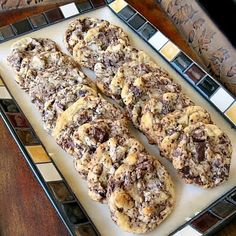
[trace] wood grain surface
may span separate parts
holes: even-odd
[[[35,236],[33,235],[42,236],[63,236],[69,235],[66,228],[63,224],[53,207],[47,198],[43,190],[37,181],[23,157],[23,156],[0,117],[0,236]],[[132,0],[127,1],[138,10],[151,22],[191,57],[195,60],[199,62],[199,58],[195,55],[191,48],[189,47],[173,24],[155,2],[154,0],[144,0],[140,1]],[[6,25],[16,21],[52,8],[60,4],[53,4],[46,6],[40,6],[28,9],[15,10],[10,12],[1,13],[0,18],[0,26]],[[215,235],[219,236],[236,236],[236,219]]]

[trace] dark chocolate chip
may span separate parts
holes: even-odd
[[[131,26],[133,28],[136,30],[140,28],[146,21],[141,15],[137,13],[134,17],[131,18],[128,22]]]
[[[107,141],[107,140],[109,136],[108,132],[105,131],[107,130],[104,130],[98,127],[96,127],[93,131],[93,136],[96,141],[100,143],[102,143],[106,141]]]
[[[39,15],[35,15],[30,17],[29,18],[34,28],[37,28],[42,26],[47,25],[47,23],[46,19],[43,14],[37,14]]]
[[[205,158],[205,149],[206,147],[205,142],[197,142],[196,144],[195,142],[196,150],[196,157],[198,162],[202,162]]]
[[[70,201],[74,200],[74,198],[72,194],[70,192],[66,186],[63,181],[59,181],[57,182],[48,182],[49,186],[57,199],[57,200],[61,202]]]
[[[17,22],[13,24],[12,25],[13,28],[18,35],[21,34],[28,32],[32,30],[32,28],[28,20],[29,19],[24,19],[26,20],[22,20]]]
[[[88,220],[86,216],[85,216],[77,202],[73,202],[71,203],[66,203],[62,205],[62,207],[71,223],[76,224],[88,222]]]
[[[189,175],[190,167],[188,166],[186,166],[180,170],[185,176]]]
[[[120,17],[126,21],[128,20],[136,13],[135,10],[128,5],[122,9],[118,14]]]
[[[59,21],[64,18],[62,14],[60,9],[58,8],[54,9],[48,11],[44,13],[48,21],[48,22],[53,23]]]

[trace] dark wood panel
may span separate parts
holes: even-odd
[[[0,236],[37,235],[69,235],[69,233],[49,201],[46,195],[30,169],[19,149],[5,125],[2,119],[0,119]]]

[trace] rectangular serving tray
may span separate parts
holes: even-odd
[[[196,104],[200,105],[210,113],[214,122],[229,135],[233,145],[233,153],[231,167],[230,177],[228,181],[220,186],[213,189],[206,190],[190,185],[184,184],[177,175],[174,169],[168,161],[160,157],[157,146],[149,145],[145,136],[132,127],[131,128],[135,136],[144,144],[148,151],[161,161],[166,166],[174,181],[176,188],[176,206],[173,212],[157,229],[152,232],[145,234],[149,236],[160,235],[167,235],[176,230],[179,226],[184,224],[214,201],[222,196],[228,191],[235,186],[236,180],[236,135],[235,124],[227,117],[219,106],[212,103],[211,98],[207,96],[205,91],[216,83],[217,87],[213,94],[216,94],[221,88],[226,96],[221,97],[223,104],[228,104],[227,109],[235,102],[235,98],[211,77],[205,71],[203,77],[195,84],[185,73],[191,65],[195,65],[201,69],[197,64],[188,57],[139,13],[124,1],[118,0],[104,6],[98,4],[96,9],[94,4],[90,0],[88,5],[79,6],[73,3],[64,6],[60,8],[61,18],[56,21],[51,22],[46,18],[47,24],[34,28],[30,20],[31,29],[17,34],[17,30],[10,27],[14,33],[8,37],[0,37],[0,73],[6,86],[0,82],[0,100],[15,98],[14,99],[30,123],[33,129],[52,160],[52,164],[56,166],[55,168],[62,177],[64,182],[75,196],[77,202],[82,205],[89,217],[88,222],[94,230],[94,235],[96,235],[96,228],[103,236],[111,236],[130,235],[116,226],[111,219],[107,206],[92,201],[88,196],[86,183],[74,169],[72,158],[67,154],[58,146],[53,138],[43,129],[43,125],[38,112],[34,106],[30,101],[28,95],[21,90],[14,80],[15,74],[7,63],[6,59],[10,52],[11,44],[20,39],[27,36],[34,37],[47,37],[55,41],[60,47],[62,51],[67,52],[63,43],[63,35],[69,22],[81,15],[105,19],[116,25],[121,26],[129,36],[133,45],[139,49],[143,50],[149,55],[162,67],[170,74],[172,78],[182,86],[183,90]],[[72,235],[78,235],[78,225],[69,222],[65,212],[60,205],[48,186],[49,180],[39,167],[39,163],[35,162],[17,136],[15,130],[13,123],[8,119],[3,107],[0,110],[3,118],[22,151],[31,168],[63,220]],[[175,60],[181,53],[191,61],[184,69]],[[210,84],[203,92],[199,87],[198,84],[209,76]],[[176,52],[174,56],[163,49],[167,43],[174,45],[173,47]],[[94,79],[94,73],[88,70],[83,70],[87,75]],[[89,221],[91,219],[95,226]]]

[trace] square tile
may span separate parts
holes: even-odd
[[[8,25],[6,26],[0,27],[0,40],[4,40],[12,37],[15,35],[13,30],[12,29],[10,25]]]
[[[211,77],[207,76],[201,81],[201,82],[196,85],[209,97],[219,88],[219,84],[216,83]]]
[[[147,23],[139,29],[139,34],[141,34],[141,35],[145,40],[149,40],[157,31],[157,29],[149,23]]]
[[[230,194],[229,198],[236,204],[236,189],[234,192]]]
[[[93,228],[92,224],[88,223],[89,224],[84,224],[77,227],[75,230],[77,236],[96,236],[98,235]]]
[[[114,11],[114,12],[118,13],[119,12],[125,7],[129,4],[123,0],[117,0],[113,2],[110,4],[110,6]]]
[[[182,52],[180,52],[178,56],[174,59],[173,64],[178,69],[182,72],[190,66],[191,63],[192,65],[192,60],[188,57]]]
[[[197,218],[192,221],[191,224],[194,228],[198,230],[199,232],[204,233],[207,231],[219,222],[220,220],[219,218],[209,212],[205,212]]]
[[[12,98],[8,91],[7,91],[6,87],[2,87],[4,86],[0,87],[0,99],[11,99]]]
[[[74,4],[76,3],[69,3],[71,4],[67,4],[60,7],[61,11],[65,18],[66,18],[79,14],[79,11],[76,5]]]
[[[63,181],[57,181],[55,182],[49,182],[48,184],[54,195],[59,202],[73,201],[74,199],[73,195],[72,195],[67,187]]]
[[[28,121],[26,120],[24,115],[20,113],[6,113],[7,116],[10,122],[14,128],[28,128],[30,127]]]
[[[214,206],[211,208],[212,212],[216,214],[218,216],[222,218],[225,218],[232,214],[236,212],[236,205],[234,205],[234,204],[224,200],[218,203]]]
[[[71,203],[66,203],[62,205],[62,207],[66,214],[69,220],[72,224],[76,224],[88,222],[88,220],[86,216],[84,214],[77,202],[73,202]]]
[[[15,129],[17,135],[20,140],[25,146],[34,145],[40,144],[40,142],[36,136],[34,134],[31,129]]]
[[[190,226],[188,225],[186,226],[182,229],[171,236],[201,236],[202,234],[197,231],[193,228]]]
[[[44,146],[38,145],[34,146],[26,146],[26,148],[30,155],[32,159],[35,163],[38,163],[51,162],[51,159],[50,158],[43,147]]]
[[[58,171],[55,167],[53,163],[43,163],[41,164],[36,164],[37,167],[39,171],[43,177],[46,182],[57,181],[63,180],[62,179],[62,178]]]
[[[118,14],[120,17],[126,21],[130,19],[136,12],[133,8],[128,5],[122,9]]]
[[[57,9],[53,9],[46,12],[44,12],[44,14],[49,23],[53,23],[59,21],[64,18],[59,8],[55,8]]]
[[[168,38],[163,35],[160,31],[159,31],[155,33],[148,41],[155,49],[159,51],[159,49],[160,49],[168,42]]]
[[[19,110],[14,100],[12,99],[5,99],[1,100],[0,98],[0,105],[3,109],[5,112],[12,113],[18,113],[19,111]]]
[[[13,24],[12,25],[13,28],[18,35],[21,34],[28,32],[32,30],[32,27],[29,22],[28,19],[24,19],[26,20],[22,20],[17,22]]]
[[[42,26],[47,25],[47,22],[45,16],[43,14],[40,14],[36,15],[29,17],[29,19],[31,22],[34,28],[38,28]]]
[[[93,8],[90,2],[86,0],[82,0],[81,2],[80,0],[78,4],[77,2],[77,6],[81,12],[85,12]]]
[[[128,22],[131,26],[133,28],[136,30],[138,30],[146,21],[141,15],[137,13],[137,14],[132,17]]]
[[[225,113],[225,114],[236,126],[236,103],[235,101]]]
[[[191,81],[192,82],[196,83],[202,79],[205,75],[205,71],[204,73],[196,64],[193,64],[190,68],[189,67],[185,73],[187,76]]]
[[[106,4],[105,1],[101,0],[91,0],[92,3],[95,8],[97,8],[105,5]]]
[[[180,51],[180,49],[174,44],[170,41],[164,45],[161,49],[160,52],[168,61],[172,61],[177,55]]]
[[[221,87],[215,92],[217,93],[214,93],[210,99],[215,105],[216,107],[220,109],[220,111],[224,112],[234,101],[234,99],[226,90]]]

